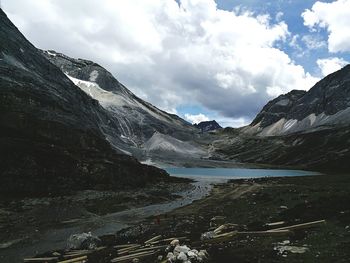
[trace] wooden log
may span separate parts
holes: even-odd
[[[23,261],[26,262],[44,262],[57,261],[58,259],[58,257],[43,257],[39,258],[24,258]]]
[[[120,249],[136,246],[140,244],[123,244],[121,245],[115,245],[114,248]]]
[[[202,244],[206,244],[219,243],[229,241],[233,239],[237,234],[239,232],[235,231],[232,231],[227,233],[214,236],[212,239],[208,239],[201,242]]]
[[[162,238],[162,235],[157,235],[159,236],[156,236],[144,242],[146,244],[156,241]]]
[[[280,230],[272,231],[269,230],[265,231],[249,231],[237,232],[238,235],[247,235],[264,236],[270,236],[283,235],[287,235],[291,234],[291,231],[289,230]]]
[[[159,246],[154,246],[142,248],[134,250],[133,253],[135,253],[147,251],[158,249],[162,249],[168,247],[168,245],[161,245]]]
[[[123,253],[131,251],[141,247],[141,245],[136,245],[134,246],[121,249],[118,250],[119,255],[120,254],[124,254]]]
[[[94,251],[90,251],[86,252],[79,253],[73,254],[75,253],[63,255],[63,258],[66,259],[71,259],[73,258],[85,256],[93,252]]]
[[[69,259],[57,262],[60,263],[74,263],[83,261],[87,259],[87,256],[81,256],[83,257],[72,258],[74,259]]]
[[[151,242],[150,244],[157,244],[163,242],[170,242],[175,239],[180,240],[184,240],[188,238],[184,236],[182,237],[175,237],[163,239]]]
[[[271,226],[276,226],[285,224],[285,221],[277,221],[279,222],[266,223],[266,226],[273,227]]]
[[[217,234],[225,230],[234,228],[238,226],[237,224],[227,223],[225,224],[224,224],[213,230],[214,233]]]
[[[91,250],[73,250],[69,251],[65,253],[66,255],[71,254],[75,254],[88,252]]]
[[[159,251],[148,251],[144,252],[136,253],[119,257],[117,257],[111,260],[112,263],[125,261],[128,260],[135,258],[141,258],[153,255],[157,253]]]
[[[279,228],[268,230],[271,231],[287,230],[291,230],[307,228],[318,226],[322,224],[324,224],[327,222],[324,220],[317,220],[319,221],[315,221],[299,224],[293,225]]]

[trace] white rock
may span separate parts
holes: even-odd
[[[169,252],[166,257],[168,257],[166,258],[172,261],[176,259],[175,255],[171,252]]]
[[[206,250],[200,250],[198,254],[198,257],[204,260],[205,259],[206,259],[208,254]]]
[[[185,253],[184,252],[180,252],[178,256],[177,255],[177,259],[182,261],[183,262],[187,261],[187,257]]]
[[[197,255],[198,255],[199,251],[198,253],[198,250],[194,249],[190,250]]]
[[[175,247],[175,246],[179,245],[179,240],[177,239],[175,239],[171,241],[170,244],[170,245]]]
[[[185,253],[185,254],[189,253],[187,252],[190,251],[190,248],[189,248],[185,245],[182,246],[178,245],[174,248],[174,254],[177,255],[181,252]]]
[[[190,251],[187,253],[188,257],[192,258],[196,258],[197,256],[197,254],[192,251]]]

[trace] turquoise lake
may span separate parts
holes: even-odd
[[[316,172],[300,170],[294,170],[272,169],[260,169],[238,168],[164,168],[168,173],[173,176],[191,178],[201,180],[221,180],[249,178],[275,177],[298,176],[304,176],[319,175],[320,173]]]

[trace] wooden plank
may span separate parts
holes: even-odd
[[[69,251],[65,253],[66,255],[71,254],[75,254],[88,252],[91,250],[73,250]]]
[[[26,262],[42,262],[55,261],[53,260],[57,261],[58,259],[58,257],[42,257],[40,258],[25,258],[23,259],[25,263]]]
[[[326,222],[325,220],[317,220],[319,221],[315,221],[299,224],[293,225],[279,228],[268,230],[270,231],[287,230],[292,230],[305,228],[314,227],[323,224],[327,223]]]
[[[285,224],[285,221],[277,221],[279,222],[266,223],[266,226],[273,227],[271,226],[276,226]]]
[[[227,223],[225,224],[224,224],[213,230],[214,233],[217,234],[225,230],[231,229],[236,227],[238,226],[237,224]]]
[[[118,250],[118,253],[123,254],[123,253],[131,251],[141,247],[141,245],[136,245],[134,246],[121,249]]]
[[[158,249],[162,249],[168,247],[168,245],[162,245],[158,246],[148,247],[138,249],[133,251],[133,253],[141,252],[146,251],[148,251]]]
[[[159,252],[157,251],[148,251],[144,252],[136,253],[124,256],[118,257],[115,258],[111,260],[112,263],[125,261],[128,260],[135,258],[141,258],[153,255]]]
[[[140,245],[138,244],[122,244],[120,245],[115,245],[114,248],[120,249],[136,246]]]
[[[85,256],[93,252],[94,251],[90,251],[86,252],[73,254],[73,253],[71,254],[69,254],[63,255],[64,260],[65,259],[70,259],[80,257]]]
[[[179,240],[184,240],[188,238],[184,236],[182,237],[175,237],[163,239],[151,242],[150,244],[157,244],[163,242],[171,242],[171,241],[176,239]]]
[[[236,236],[238,232],[237,231],[233,231],[223,234],[214,236],[212,239],[205,240],[200,243],[205,244],[219,243],[224,242],[231,240]]]
[[[146,244],[156,241],[162,238],[162,235],[157,235],[159,236],[156,236],[144,242]]]
[[[250,235],[267,236],[286,235],[291,234],[291,231],[289,230],[280,230],[272,231],[269,230],[265,231],[249,231],[237,232],[238,235]]]
[[[83,261],[87,259],[87,256],[81,256],[83,257],[79,257],[71,259],[60,261],[57,263],[71,263]]]

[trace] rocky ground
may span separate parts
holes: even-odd
[[[61,240],[63,240],[63,247],[71,232],[87,231],[89,229],[98,229],[99,225],[108,224],[109,220],[108,216],[118,212],[147,206],[153,204],[167,203],[180,197],[177,193],[189,190],[194,187],[185,180],[180,180],[176,183],[167,183],[161,182],[156,184],[134,189],[126,189],[122,191],[106,191],[88,190],[76,192],[72,195],[44,197],[28,198],[7,198],[3,195],[0,199],[0,262],[19,262],[16,260],[11,260],[11,258],[16,258],[16,254],[30,255],[38,249],[46,248],[51,249],[56,246],[62,246]],[[116,229],[128,226],[125,222],[115,222]],[[43,248],[43,243],[47,243]]]
[[[165,214],[149,218],[142,223],[118,232],[115,236],[102,237],[103,245],[111,247],[103,252],[97,252],[88,255],[88,262],[109,262],[118,255],[118,250],[112,247],[117,244],[136,243],[142,244],[146,240],[159,235],[163,238],[176,237],[184,237],[188,239],[180,242],[193,248],[207,250],[210,256],[208,262],[347,262],[350,257],[350,175],[325,175],[305,177],[270,178],[243,180],[234,180],[224,184],[219,184],[214,187],[210,195],[189,205]],[[324,219],[326,223],[310,228],[296,229],[285,235],[269,235],[241,234],[228,239],[224,242],[216,242],[212,244],[204,244],[200,238],[202,233],[212,230],[221,224],[226,223],[238,224],[237,231],[262,231],[273,227],[266,224],[283,221],[283,226],[287,226]],[[155,254],[140,262],[160,262]],[[165,251],[161,251],[157,254],[166,255]],[[220,220],[213,221],[214,216]]]

